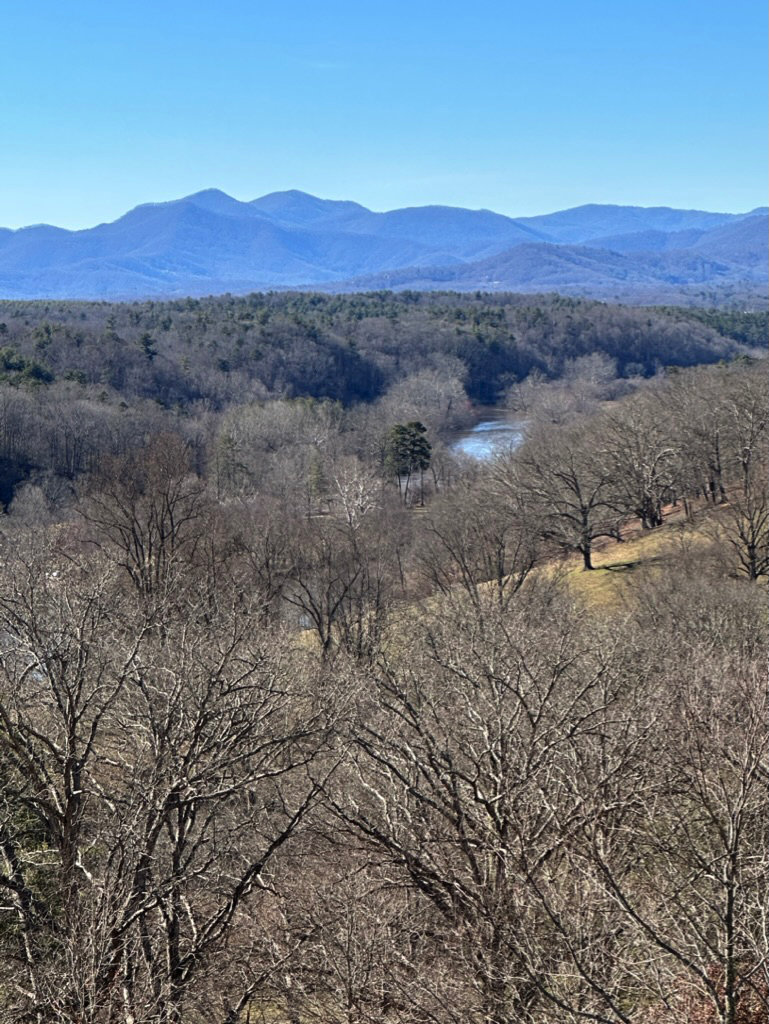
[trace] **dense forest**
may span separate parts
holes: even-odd
[[[120,392],[124,398],[152,398],[167,407],[204,401],[219,409],[228,402],[263,396],[327,398],[344,402],[369,401],[409,374],[457,359],[469,397],[476,402],[495,403],[508,385],[536,371],[557,378],[569,360],[598,351],[615,360],[620,376],[652,375],[662,366],[710,363],[765,344],[769,314],[627,307],[561,297],[446,293],[376,292],[349,296],[281,293],[147,303],[0,302],[0,374],[7,379],[71,380]]]
[[[0,536],[0,1020],[25,1024],[690,1024],[760,1024],[769,1009],[766,887],[767,857],[766,580],[769,573],[769,513],[765,315],[620,307],[553,297],[380,293],[353,296],[271,295],[143,304],[1,303]],[[473,416],[473,403],[499,402],[526,426],[523,444],[484,463],[458,455],[449,441]]]

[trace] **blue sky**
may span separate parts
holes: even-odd
[[[760,0],[644,0],[535,0],[342,2],[338,0],[153,0],[67,0],[13,0],[2,5],[3,53],[0,63],[0,225],[13,227],[43,221],[78,228],[114,218],[140,202],[169,199],[216,186],[243,200],[271,191],[296,187],[325,197],[354,199],[376,209],[433,203],[489,208],[513,215],[530,215],[595,201],[744,211],[766,202],[766,16]]]

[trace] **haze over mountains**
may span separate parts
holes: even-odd
[[[490,211],[433,206],[374,212],[354,202],[325,200],[297,191],[277,192],[243,203],[213,188],[175,201],[138,206],[114,222],[75,232],[42,224],[17,230],[0,229],[0,298],[132,299],[191,296],[281,288],[310,288],[331,291],[390,288],[514,291],[554,291],[628,301],[667,301],[710,302],[730,299],[758,303],[768,281],[766,208],[743,214],[623,206],[589,205],[536,217],[512,218]]]

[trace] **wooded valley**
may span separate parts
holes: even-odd
[[[546,296],[379,293],[356,295],[275,294],[159,303],[0,302],[0,817],[0,1020],[28,1024],[562,1024],[760,1024],[769,1010],[766,649],[769,534],[766,314],[624,307]],[[451,439],[476,420],[478,403],[503,405],[525,425],[523,444],[484,463],[457,454]]]

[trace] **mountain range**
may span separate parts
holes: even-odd
[[[697,301],[697,296],[739,295],[755,301],[767,289],[767,208],[740,214],[630,206],[588,205],[535,217],[513,218],[485,210],[430,206],[375,212],[355,202],[322,199],[297,191],[275,192],[245,203],[213,188],[174,201],[140,205],[115,221],[75,232],[47,225],[0,231],[0,298],[127,299],[163,298],[286,288],[343,291],[390,288],[514,291],[553,291],[630,301]]]

